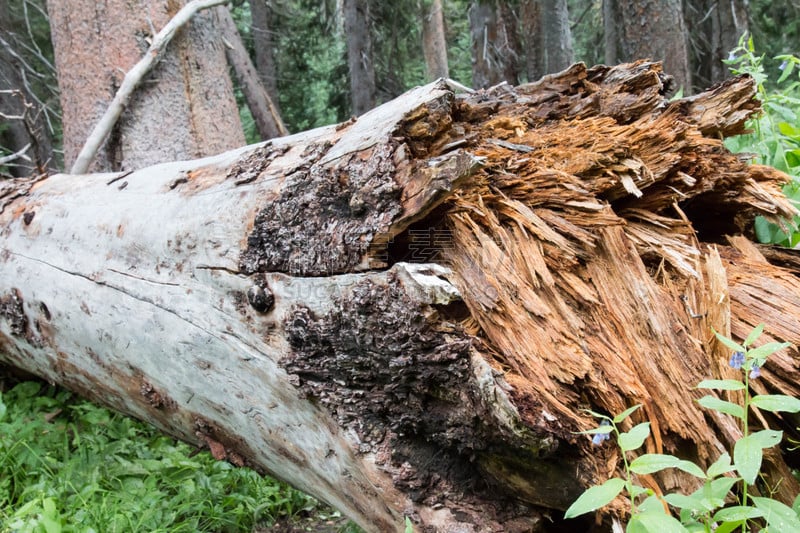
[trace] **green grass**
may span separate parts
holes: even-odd
[[[72,532],[250,532],[255,526],[267,528],[277,520],[293,522],[298,529],[309,516],[317,520],[329,518],[342,523],[339,515],[310,497],[276,480],[261,476],[248,468],[237,468],[165,436],[152,427],[84,401],[61,389],[30,381],[19,383],[0,396],[0,533],[11,532],[53,533]],[[353,525],[342,526],[341,531],[356,531]]]

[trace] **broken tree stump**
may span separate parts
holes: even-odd
[[[752,80],[740,76],[691,98],[668,102],[660,64],[640,62],[613,67],[573,67],[532,84],[457,95],[445,80],[418,88],[350,122],[298,134],[197,161],[163,164],[129,173],[5,181],[0,186],[0,359],[157,426],[169,434],[212,450],[216,457],[271,473],[339,508],[368,531],[402,531],[405,515],[422,531],[546,531],[585,487],[613,475],[620,461],[612,447],[596,448],[578,432],[594,424],[582,409],[615,413],[642,402],[633,422],[649,420],[654,431],[645,448],[709,464],[741,435],[734,421],[692,405],[698,380],[726,376],[729,353],[713,339],[712,329],[740,338],[761,321],[774,339],[796,343],[800,334],[800,286],[795,252],[756,246],[747,237],[756,214],[778,221],[798,214],[779,190],[787,176],[727,152],[720,138],[744,131],[744,121],[758,110]],[[797,350],[792,348],[770,359],[756,390],[797,395]],[[792,499],[798,488],[780,452],[771,456],[768,471],[779,483],[777,498]],[[671,471],[641,482],[670,490],[690,487],[691,481]],[[792,432],[791,422],[761,417]]]

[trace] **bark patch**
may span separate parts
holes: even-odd
[[[321,165],[317,163],[329,146],[323,145],[311,149],[303,158],[306,163],[287,176],[279,197],[266,205],[256,216],[253,229],[248,237],[247,246],[240,259],[240,270],[248,275],[257,272],[278,272],[302,276],[318,276],[354,271],[367,253],[375,235],[385,231],[401,211],[400,189],[394,181],[395,165],[392,159],[394,148],[390,143],[380,145],[370,150],[351,155],[346,161],[339,161],[334,165]]]
[[[235,179],[235,184],[240,185],[251,182],[258,178],[262,172],[266,170],[273,161],[284,154],[289,150],[290,145],[278,147],[274,147],[269,143],[255,150],[232,165],[225,176],[229,179]]]
[[[329,314],[318,316],[307,307],[297,306],[287,318],[285,326],[292,351],[281,363],[290,374],[298,376],[302,389],[334,413],[342,426],[357,426],[365,445],[383,439],[383,428],[401,435],[425,434],[449,445],[461,441],[458,430],[465,425],[473,425],[477,413],[463,409],[463,404],[470,401],[469,391],[463,390],[469,374],[469,354],[470,340],[463,335],[450,335],[434,329],[428,322],[420,305],[409,298],[395,279],[384,285],[371,280],[364,280],[354,285],[334,306]],[[373,435],[370,430],[380,430],[380,435]]]
[[[299,388],[329,411],[342,427],[347,427],[358,435],[361,453],[375,452],[378,457],[388,452],[392,455],[380,461],[392,472],[394,483],[418,502],[453,497],[484,483],[476,470],[475,455],[499,443],[500,438],[485,424],[490,416],[479,399],[471,378],[471,338],[457,330],[444,331],[432,326],[436,313],[433,309],[410,298],[397,278],[390,275],[385,283],[374,280],[362,280],[342,294],[329,313],[321,316],[304,306],[296,306],[286,319],[284,325],[291,348],[290,354],[281,361],[281,366],[294,377]]]
[[[16,337],[20,337],[29,338],[29,322],[23,308],[23,300],[19,290],[15,288],[9,293],[0,298],[0,317],[8,324],[11,334]]]

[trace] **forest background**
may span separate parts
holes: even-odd
[[[773,57],[794,53],[800,38],[800,3],[795,0],[720,1],[714,0],[519,0],[512,1],[418,0],[387,2],[364,0],[305,0],[237,1],[229,4],[235,23],[261,80],[290,133],[345,120],[438,76],[447,76],[467,86],[480,88],[506,81],[511,84],[531,82],[580,60],[590,66],[647,58],[665,62],[665,72],[675,77],[674,89],[690,95],[730,76],[724,62],[745,33],[753,37],[767,71],[776,72],[781,62]],[[32,160],[53,169],[63,168],[63,135],[56,64],[51,29],[45,0],[1,0],[0,5],[0,111],[6,119],[0,126],[0,154],[14,154],[31,142],[41,150]],[[234,83],[246,140],[251,144],[267,136],[258,129],[234,76]],[[22,115],[22,101],[29,105],[25,121],[12,119]],[[358,52],[348,57],[348,46]]]

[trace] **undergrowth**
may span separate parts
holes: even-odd
[[[727,63],[733,74],[748,74],[753,77],[757,88],[757,97],[762,103],[762,114],[746,123],[751,133],[726,139],[725,144],[732,152],[753,154],[754,162],[774,167],[790,175],[792,179],[784,186],[783,191],[796,206],[800,205],[800,58],[790,54],[778,56],[774,59],[781,61],[778,72],[766,72],[764,65],[764,56],[756,54],[752,38],[746,39],[742,37],[738,47],[731,52]],[[799,218],[783,221],[782,225],[774,224],[759,216],[755,222],[755,233],[759,241],[793,247],[800,245]]]
[[[630,515],[626,528],[626,533],[722,533],[759,531],[773,533],[797,533],[800,529],[800,495],[795,499],[791,507],[766,495],[753,495],[750,490],[760,476],[764,450],[781,444],[783,432],[764,428],[754,431],[750,416],[751,409],[784,413],[800,413],[800,399],[780,394],[750,395],[750,383],[761,376],[761,369],[770,355],[788,347],[789,343],[768,342],[758,346],[754,345],[763,332],[763,324],[756,327],[741,344],[717,333],[716,338],[732,351],[729,366],[740,371],[740,379],[705,379],[697,385],[698,389],[739,393],[740,403],[724,400],[710,393],[696,401],[699,406],[737,419],[742,434],[729,453],[723,453],[705,470],[696,464],[669,454],[645,453],[631,458],[632,453],[641,448],[650,434],[650,422],[642,422],[623,432],[620,425],[641,406],[636,404],[613,417],[591,411],[587,412],[601,421],[596,428],[582,432],[592,436],[592,443],[598,447],[613,436],[621,453],[623,475],[589,488],[567,509],[564,517],[568,519],[603,508],[623,493],[627,497]],[[691,493],[658,493],[637,483],[638,476],[648,475],[666,469],[677,469],[697,478],[703,484]]]
[[[300,524],[308,517],[340,519],[339,515],[310,497],[282,483],[245,468],[237,468],[166,436],[150,426],[76,398],[69,392],[37,382],[22,382],[0,396],[0,532],[40,533],[189,532],[250,532],[255,527],[268,528],[278,519]],[[353,526],[344,526],[341,531],[357,531]]]

